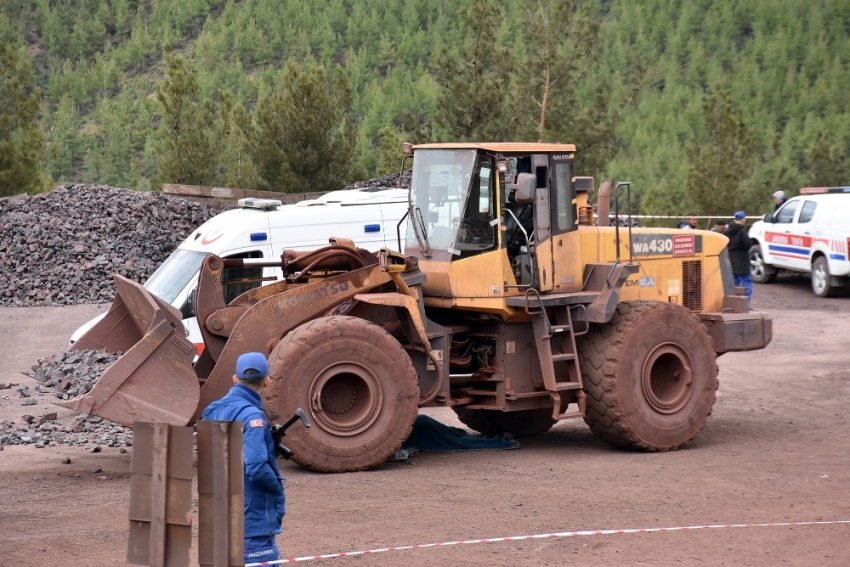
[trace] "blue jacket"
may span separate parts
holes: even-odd
[[[285,496],[274,448],[274,441],[262,407],[262,401],[260,395],[249,388],[236,383],[227,395],[209,405],[203,412],[203,419],[209,420],[232,421],[241,420],[243,424],[244,468],[244,504],[245,514],[244,537],[264,536],[281,533],[281,525],[285,512]]]

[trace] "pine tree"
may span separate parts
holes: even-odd
[[[340,189],[350,182],[366,174],[353,160],[358,133],[350,114],[352,94],[341,68],[337,67],[333,80],[329,84],[322,69],[317,67],[306,73],[294,63],[288,63],[283,75],[283,89],[259,100],[250,123],[245,117],[239,121],[246,141],[245,148],[255,167],[261,188],[274,191],[289,192],[328,191]]]
[[[0,42],[0,196],[36,191],[42,188],[44,180],[41,168],[41,162],[45,148],[45,137],[37,117],[41,97],[34,89],[30,63],[23,50],[17,51],[9,44]]]
[[[703,108],[705,123],[708,133],[707,139],[694,138],[688,143],[687,153],[690,165],[686,185],[701,213],[712,215],[728,214],[732,211],[757,207],[759,200],[750,188],[755,167],[755,149],[752,136],[743,120],[741,112],[732,104],[730,92],[717,84],[704,95]]]
[[[537,140],[541,142],[547,137],[547,119],[551,108],[559,105],[570,108],[576,108],[576,84],[586,76],[588,68],[595,62],[600,24],[591,11],[591,3],[585,3],[580,9],[574,9],[572,0],[525,0],[523,7],[523,17],[527,55],[519,67],[522,80],[518,82],[518,112],[527,119],[523,133],[527,137],[529,128],[536,131]]]
[[[614,156],[617,139],[615,128],[624,111],[630,106],[641,85],[645,71],[640,61],[630,61],[630,72],[621,85],[615,84],[607,74],[597,72],[601,22],[594,13],[592,3],[586,2],[577,5],[571,0],[525,0],[522,7],[526,54],[518,66],[520,79],[516,83],[517,87],[515,115],[518,121],[517,138],[526,140],[575,143],[577,150],[577,165],[583,174],[599,175]],[[621,95],[612,97],[613,92]]]
[[[182,57],[168,54],[166,61],[168,69],[167,75],[157,87],[156,96],[161,108],[160,126],[156,151],[158,165],[156,174],[152,180],[152,186],[157,189],[164,183],[205,185],[211,182],[217,162],[220,138],[216,127],[216,110],[212,101],[208,98],[199,103],[199,85],[195,74],[187,65]]]
[[[47,162],[48,172],[58,181],[71,181],[75,179],[77,168],[81,164],[83,155],[82,142],[79,135],[80,119],[78,109],[70,97],[66,95],[60,99],[60,103],[53,115],[53,127],[50,137]]]
[[[808,175],[810,185],[817,187],[844,186],[850,182],[850,149],[839,139],[837,144],[821,131],[819,131],[814,142],[805,156],[804,169]]]
[[[379,130],[378,134],[379,144],[379,164],[376,173],[378,176],[398,172],[403,156],[401,146],[404,138],[393,128],[388,126]]]
[[[497,0],[478,0],[468,9],[460,13],[461,22],[469,31],[470,38],[453,54],[446,45],[441,48],[436,78],[442,89],[438,99],[435,122],[442,127],[453,141],[479,141],[498,140],[507,128],[508,99],[513,69],[513,63],[508,50],[497,42],[497,32],[503,20],[501,7]]]

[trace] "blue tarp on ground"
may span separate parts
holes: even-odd
[[[500,438],[485,438],[475,436],[462,429],[446,425],[428,416],[419,414],[415,422],[411,434],[402,445],[402,449],[408,449],[417,448],[424,451],[445,452],[518,449],[520,446],[518,441]]]

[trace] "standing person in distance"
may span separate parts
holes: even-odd
[[[742,211],[737,211],[734,216],[734,220],[733,225],[729,226],[725,234],[730,239],[727,246],[733,273],[735,286],[743,286],[746,291],[746,296],[749,304],[751,300],[753,291],[753,283],[750,270],[749,257],[749,251],[752,245],[752,241],[748,235],[748,230],[745,225],[746,221],[746,214]]]
[[[710,231],[722,234],[726,234],[728,226],[725,220],[718,220],[715,225]]]
[[[773,193],[773,199],[775,203],[775,207],[774,212],[780,208],[787,200],[787,198],[783,191],[779,190]]]
[[[280,473],[276,459],[274,440],[262,406],[262,392],[269,384],[267,359],[262,353],[250,352],[239,356],[233,381],[234,385],[227,395],[209,405],[203,412],[203,419],[208,420],[234,421],[239,420],[243,423],[244,493],[244,563],[279,560],[279,552],[274,536],[282,532],[282,521],[285,514],[285,496]]]
[[[687,215],[686,220],[681,221],[676,228],[680,229],[691,230],[695,230],[697,227],[698,221],[697,217],[695,213],[691,213]]]

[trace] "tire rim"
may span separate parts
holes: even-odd
[[[316,423],[327,432],[339,436],[351,436],[359,434],[372,425],[379,415],[382,404],[382,391],[380,383],[376,376],[364,366],[349,362],[330,365],[317,375],[310,386],[309,397]]]
[[[816,293],[823,293],[827,285],[827,275],[822,263],[817,263],[813,272],[813,283]]]
[[[758,252],[751,253],[750,261],[751,273],[752,277],[758,278],[762,278],[765,273],[765,269],[763,260],[761,256]]]
[[[674,413],[682,408],[689,400],[693,384],[693,372],[690,358],[683,348],[674,343],[665,343],[656,347],[646,359],[642,370],[641,384],[644,397],[651,407],[660,413],[667,414]]]

